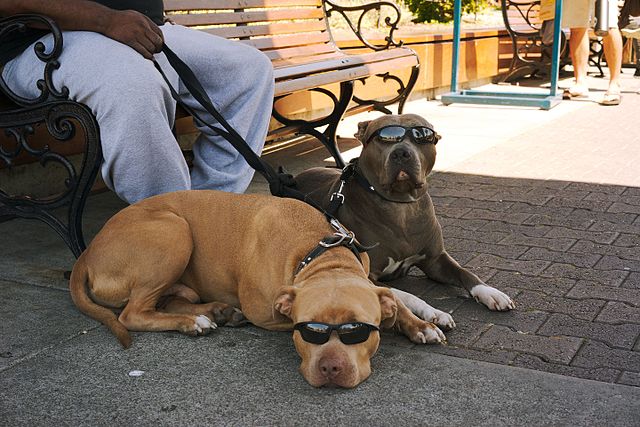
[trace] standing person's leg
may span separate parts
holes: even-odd
[[[162,26],[166,44],[190,67],[205,89],[216,108],[247,142],[256,153],[260,154],[264,144],[272,111],[274,90],[273,68],[269,59],[262,52],[243,44],[177,25],[166,25]],[[202,133],[194,145],[194,167],[192,173],[192,189],[215,189],[233,192],[243,192],[247,189],[254,172],[244,159],[226,140],[200,123],[195,124]],[[180,93],[185,102],[200,113],[203,119],[210,123],[217,123],[193,98],[181,84]],[[163,63],[163,69],[169,67]]]
[[[623,48],[622,37],[618,25],[618,10],[617,1],[613,0],[609,0],[609,19],[608,26],[609,30],[607,34],[603,39],[604,49],[605,56],[610,73],[610,77],[609,86],[601,102],[602,105],[617,105],[621,102],[620,87],[620,78],[622,62],[622,54]]]
[[[575,85],[570,90],[571,96],[588,96],[588,87],[586,82],[588,67],[589,49],[589,43],[588,28],[571,28],[570,39],[569,43],[570,47],[570,52],[572,63],[574,70]]]
[[[594,8],[595,0],[563,0],[563,4],[562,27],[571,29],[569,42],[570,54],[574,71],[575,84],[567,90],[571,97],[585,97],[589,95],[589,92],[586,80],[588,68],[589,50],[589,40],[588,33],[589,19],[591,12]]]
[[[73,31],[64,33],[64,42],[59,69],[53,72],[53,79],[56,87],[67,86],[70,91],[70,98],[88,106],[96,117],[99,124],[104,160],[102,167],[102,175],[108,187],[115,191],[121,199],[131,203],[156,194],[190,188],[190,179],[187,165],[171,131],[171,126],[175,113],[175,104],[164,82],[152,63],[131,48],[97,33]],[[42,78],[43,63],[38,60],[31,47],[4,67],[3,77],[19,95],[33,97],[37,95],[36,80]],[[48,47],[52,45],[52,36],[45,36],[43,40]]]

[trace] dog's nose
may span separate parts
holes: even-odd
[[[413,152],[404,147],[398,147],[392,151],[391,156],[390,156],[393,161],[400,163],[402,163],[412,159],[413,157]]]
[[[342,360],[336,358],[330,357],[322,357],[319,362],[319,367],[320,371],[324,377],[331,380],[336,378],[344,369],[344,364]]]

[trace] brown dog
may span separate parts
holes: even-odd
[[[312,322],[343,326],[337,333],[330,330],[323,336],[329,340],[323,344],[309,342],[302,332],[317,338],[318,324],[295,330],[293,336],[295,346],[302,360],[300,369],[305,379],[313,386],[331,384],[344,387],[354,387],[370,375],[370,357],[377,351],[380,337],[374,327],[380,325],[396,328],[417,343],[440,341],[443,337],[437,327],[416,317],[386,288],[374,286],[368,278],[368,257],[362,254],[362,262],[345,246],[330,247],[310,262],[307,257],[320,241],[336,233],[333,239],[345,238],[344,232],[336,232],[317,210],[299,201],[255,195],[238,195],[212,191],[184,191],[153,197],[126,208],[110,219],[76,263],[71,276],[70,287],[73,300],[81,311],[107,325],[125,347],[132,343],[128,331],[156,331],[175,330],[191,335],[204,334],[217,327],[213,320],[238,322],[238,315],[232,307],[240,308],[247,319],[256,325],[271,330],[291,330],[297,323]],[[123,308],[119,318],[108,308]],[[365,340],[342,343],[359,337]]]
[[[427,177],[435,164],[438,136],[430,123],[418,115],[386,115],[374,120],[360,123],[357,138],[364,145],[356,166],[342,179],[340,170],[323,168],[310,169],[295,177],[298,188],[326,208],[330,207],[332,198],[345,200],[337,212],[337,218],[366,244],[380,243],[369,252],[371,260],[370,278],[383,281],[403,277],[413,265],[417,266],[432,280],[466,288],[474,298],[492,310],[511,310],[515,305],[506,294],[483,283],[476,275],[460,266],[445,250],[441,228],[436,218],[433,203],[427,191]],[[451,316],[433,308],[411,294],[393,290],[413,312],[444,327],[454,326]]]

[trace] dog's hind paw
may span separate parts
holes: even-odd
[[[203,315],[198,315],[195,320],[194,330],[197,335],[206,335],[211,331],[217,328],[217,324],[211,321],[208,317]]]
[[[507,311],[515,308],[515,304],[508,295],[497,289],[486,285],[481,284],[473,287],[470,291],[471,296],[473,296],[476,301],[485,305],[491,310],[498,311]]]

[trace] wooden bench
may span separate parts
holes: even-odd
[[[501,8],[505,27],[511,38],[513,55],[508,71],[501,77],[501,81],[512,82],[527,76],[531,77],[547,73],[550,68],[552,45],[543,43],[542,34],[542,22],[539,15],[540,9],[540,0],[501,0]],[[563,31],[561,35],[561,67],[568,62],[568,49],[566,36]]]
[[[176,23],[251,45],[261,50],[272,60],[276,82],[274,102],[299,91],[313,91],[327,96],[333,104],[332,112],[324,117],[305,120],[286,117],[274,108],[273,116],[282,126],[271,131],[269,138],[295,134],[308,134],[320,140],[341,167],[344,163],[337,148],[337,126],[345,114],[373,108],[388,113],[388,106],[396,102],[401,111],[417,79],[419,65],[417,55],[394,40],[394,34],[401,14],[395,4],[383,1],[352,7],[341,7],[328,0],[164,0],[165,9],[170,19]],[[86,200],[97,175],[102,158],[97,122],[87,107],[68,99],[67,90],[53,86],[52,79],[63,44],[63,37],[56,24],[46,17],[31,15],[0,19],[0,43],[3,35],[35,23],[49,27],[55,39],[53,51],[37,53],[41,60],[47,64],[41,85],[42,95],[34,100],[23,99],[11,92],[0,78],[0,128],[9,137],[0,141],[0,168],[10,167],[28,157],[44,164],[55,164],[66,171],[65,189],[61,194],[40,198],[30,195],[12,194],[0,187],[0,221],[12,218],[34,218],[45,222],[58,232],[76,257],[86,248],[82,231],[82,216]],[[84,148],[80,164],[71,163],[64,149],[57,151],[48,146],[30,143],[35,128],[45,128],[56,141],[68,141],[82,133]],[[338,48],[331,34],[327,18],[332,15],[343,16],[366,50],[351,54]],[[385,99],[363,99],[354,95],[354,85],[376,75],[397,86],[397,96]],[[385,22],[389,31],[382,45],[373,45],[363,35],[361,27],[365,14],[383,9],[391,11]],[[392,73],[408,70],[412,71],[406,82]],[[326,89],[328,84],[339,84],[338,94]],[[357,20],[350,19],[353,13],[359,14]]]

